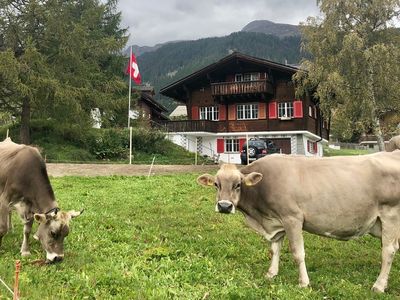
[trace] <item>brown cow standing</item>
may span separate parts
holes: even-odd
[[[63,242],[69,231],[69,222],[71,218],[78,216],[82,213],[74,211],[64,212],[59,210],[48,176],[45,164],[38,150],[30,146],[15,144],[9,138],[0,143],[0,244],[3,237],[8,231],[11,221],[11,209],[14,207],[18,212],[24,224],[24,229],[23,242],[21,248],[21,254],[25,256],[30,254],[29,245],[29,237],[34,220],[40,223],[36,235],[40,242],[46,253],[47,262],[55,262],[60,261],[64,258]]]
[[[249,226],[265,237],[271,243],[272,257],[267,276],[271,278],[278,274],[280,251],[284,235],[288,238],[291,250],[299,269],[299,284],[304,287],[309,285],[309,279],[306,268],[302,230],[315,234],[342,240],[348,240],[367,234],[380,238],[382,245],[382,264],[379,276],[373,286],[373,290],[383,293],[387,286],[388,278],[394,255],[399,248],[400,228],[400,151],[382,152],[369,155],[348,157],[310,158],[299,156],[273,155],[260,159],[239,170],[233,165],[223,165],[215,176],[204,174],[197,179],[199,183],[206,186],[215,186],[217,190],[216,203],[216,211],[226,213],[233,213],[237,209],[243,212]]]

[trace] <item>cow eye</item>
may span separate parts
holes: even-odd
[[[51,231],[51,234],[52,238],[57,239],[58,235],[56,232]]]
[[[216,181],[214,184],[217,189],[219,189],[219,185]]]
[[[234,184],[234,189],[239,189],[241,186],[241,184],[239,183],[235,185]]]

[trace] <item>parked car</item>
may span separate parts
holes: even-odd
[[[272,140],[266,140],[257,138],[253,138],[248,141],[249,142],[248,151],[249,162],[254,161],[269,154],[278,153],[280,153],[280,148],[276,147],[276,146]],[[247,164],[247,143],[244,143],[242,147],[241,153],[240,155],[242,164],[245,165]]]

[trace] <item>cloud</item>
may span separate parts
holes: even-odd
[[[158,43],[176,40],[184,40],[227,35],[233,32],[239,31],[248,23],[255,20],[268,20],[279,23],[297,24],[301,21],[305,21],[308,16],[317,15],[318,11],[316,1],[304,0],[204,0],[138,0],[134,1],[128,0],[119,0],[118,9],[122,12],[122,27],[129,27],[130,37],[129,43],[143,46],[147,45],[151,46]]]

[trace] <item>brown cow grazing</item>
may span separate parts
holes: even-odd
[[[382,245],[382,262],[381,271],[373,287],[376,292],[383,292],[387,286],[388,276],[395,253],[399,249],[400,227],[400,150],[353,157],[310,158],[300,156],[270,155],[238,170],[235,165],[223,165],[215,176],[204,174],[197,179],[198,183],[207,186],[215,186],[217,190],[216,203],[216,211],[224,213],[233,213],[237,209],[243,213],[249,226],[265,237],[271,244],[272,260],[266,277],[272,278],[278,274],[280,250],[285,234],[289,240],[290,248],[299,269],[299,284],[303,287],[310,285],[306,267],[302,230],[315,234],[342,240],[348,240],[367,234],[380,238]]]
[[[82,213],[74,211],[64,212],[59,210],[48,176],[45,164],[38,150],[30,146],[15,144],[9,138],[0,143],[0,244],[3,237],[8,231],[11,221],[11,209],[14,207],[19,214],[24,224],[23,241],[21,248],[21,254],[25,256],[30,254],[29,245],[29,237],[34,220],[40,223],[35,237],[40,241],[42,246],[46,252],[46,257],[48,262],[57,262],[62,260],[64,256],[63,245],[64,238],[68,235],[69,229],[69,222],[71,218],[78,216]]]
[[[399,135],[391,138],[386,146],[386,150],[387,152],[391,152],[397,149],[400,149],[400,135]]]

